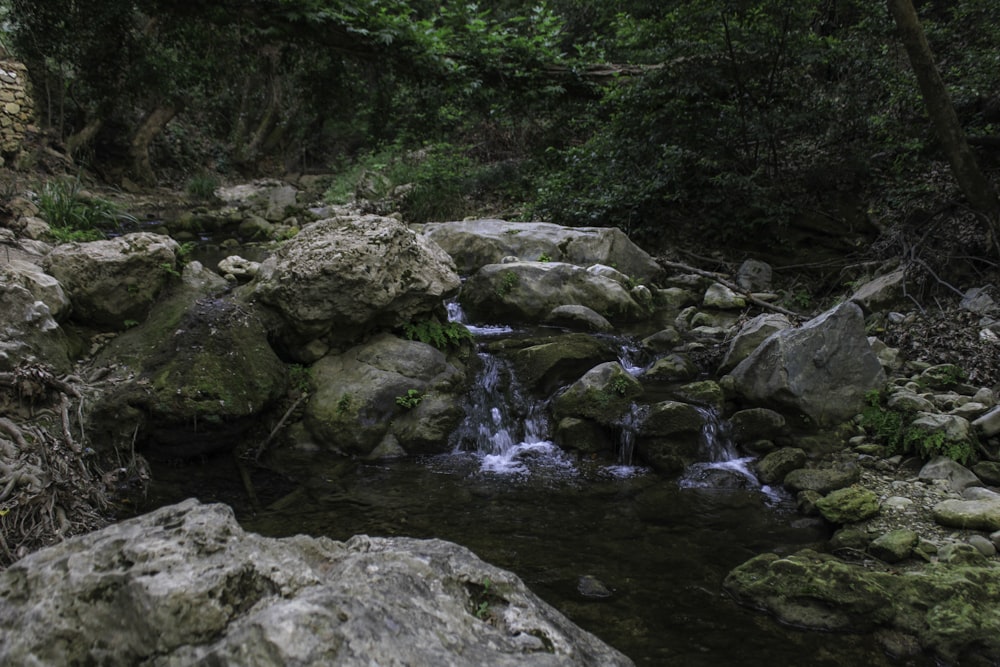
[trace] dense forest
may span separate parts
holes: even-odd
[[[735,1],[555,0],[545,3],[504,0],[481,4],[416,0],[222,0],[205,4],[167,0],[3,0],[0,5],[2,47],[28,65],[43,135],[105,181],[194,187],[198,181],[310,172],[377,173],[381,184],[414,183],[398,208],[409,221],[453,218],[484,212],[513,219],[544,219],[569,225],[616,225],[649,247],[660,248],[689,239],[734,247],[749,242],[793,264],[797,235],[823,233],[831,250],[842,255],[862,245],[870,252],[918,258],[930,267],[961,265],[974,272],[996,257],[996,200],[989,182],[1000,146],[1000,4],[986,0],[935,2],[900,2],[739,0]]]

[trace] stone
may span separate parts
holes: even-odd
[[[545,324],[564,327],[577,330],[606,333],[614,330],[614,326],[604,317],[592,309],[583,305],[576,304],[557,306],[543,320]]]
[[[537,259],[545,255],[552,262],[568,263],[585,268],[597,264],[615,268],[620,273],[642,282],[653,284],[662,276],[663,270],[652,257],[638,247],[618,228],[568,227],[542,222],[521,223],[490,219],[455,222],[428,223],[421,226],[422,233],[450,254],[462,275],[471,275],[486,265],[499,263],[504,256],[515,256],[527,259]]]
[[[971,470],[982,482],[988,485],[996,487],[1000,487],[1000,463],[992,461],[981,461],[973,466]]]
[[[671,353],[656,360],[650,367],[643,371],[641,376],[643,380],[650,380],[671,382],[691,380],[698,375],[698,368],[687,355],[678,353]]]
[[[607,430],[592,420],[573,417],[566,417],[557,424],[554,436],[556,444],[562,449],[578,451],[583,454],[610,454],[614,452],[612,440]]]
[[[637,442],[638,455],[643,461],[654,469],[664,474],[673,474],[684,470],[688,465],[704,458],[702,450],[702,431],[706,421],[705,413],[694,406],[676,401],[663,401],[650,406],[639,426]]]
[[[344,667],[365,665],[520,666],[631,666],[632,661],[586,632],[534,595],[517,576],[481,561],[467,549],[445,541],[357,536],[345,542],[302,536],[274,540],[242,531],[228,507],[187,500],[30,554],[0,573],[0,663],[14,665],[102,664],[112,667],[142,664],[239,666],[327,665]]]
[[[34,300],[44,303],[53,319],[60,322],[66,319],[71,310],[71,304],[69,299],[58,280],[44,272],[40,266],[32,262],[16,259],[12,259],[0,267],[0,283],[15,284],[22,286],[30,292]]]
[[[606,426],[615,425],[630,408],[634,399],[642,393],[642,385],[617,362],[605,362],[593,368],[552,400],[553,410],[558,420],[568,416],[588,418]]]
[[[850,463],[819,468],[802,468],[788,472],[783,481],[783,485],[791,491],[796,492],[809,490],[825,495],[856,483],[860,480],[860,471],[857,465]]]
[[[250,241],[262,241],[270,239],[273,235],[274,231],[274,225],[268,220],[258,215],[250,214],[239,224],[238,231],[243,239]]]
[[[876,516],[880,510],[878,497],[872,490],[853,485],[833,491],[817,501],[816,505],[822,516],[832,523],[839,524],[857,523]]]
[[[936,522],[944,526],[965,529],[978,530],[989,532],[1000,530],[1000,498],[972,500],[946,499],[933,507],[933,515]]]
[[[985,558],[993,558],[997,553],[997,549],[991,540],[982,535],[976,534],[969,536],[968,543],[981,553]]]
[[[712,283],[704,293],[702,304],[704,307],[722,310],[739,310],[746,307],[746,299],[729,288],[718,283]]]
[[[540,390],[543,394],[549,394],[577,380],[585,373],[599,364],[617,360],[617,352],[605,341],[587,334],[573,333],[543,340],[509,353],[518,379],[527,387]],[[493,350],[499,352],[505,348],[499,346]]]
[[[499,320],[540,324],[556,307],[568,305],[583,305],[598,313],[613,324],[648,320],[652,312],[635,301],[628,289],[613,279],[591,273],[573,264],[552,261],[548,262],[518,262],[486,265],[469,278],[462,287],[459,300],[468,317],[474,321],[494,322]]]
[[[749,408],[733,413],[729,418],[734,439],[738,442],[743,443],[763,439],[772,440],[785,432],[786,419],[778,412],[765,408]]]
[[[981,486],[982,482],[974,473],[955,461],[945,456],[937,456],[925,464],[918,473],[918,478],[923,481],[943,480],[947,482],[949,488],[957,493],[961,493],[970,486]]]
[[[124,446],[138,433],[147,453],[169,460],[183,460],[232,448],[241,443],[260,416],[286,394],[288,383],[287,367],[269,345],[267,327],[257,311],[234,298],[221,278],[203,268],[187,265],[181,285],[158,304],[147,320],[115,337],[94,360],[94,368],[109,368],[110,390],[101,396],[92,419],[94,431],[104,436],[94,440]]]
[[[176,255],[179,245],[169,237],[145,232],[124,235],[113,239],[83,243],[66,243],[58,246],[44,259],[43,269],[58,281],[69,295],[73,308],[71,318],[77,322],[103,329],[120,330],[143,320],[162,291],[176,274]]]
[[[850,300],[863,308],[866,313],[889,310],[898,306],[908,305],[905,293],[905,268],[899,268],[865,283],[856,289]]]
[[[0,372],[10,372],[24,363],[37,363],[49,366],[59,373],[69,372],[72,366],[69,354],[70,346],[64,331],[54,319],[47,305],[38,299],[26,287],[0,279],[0,311],[4,314],[0,322]]]
[[[237,255],[232,255],[225,258],[219,262],[218,268],[223,276],[230,277],[235,280],[242,283],[248,282],[256,277],[260,271],[260,263],[245,259]]]
[[[985,414],[977,418],[972,422],[972,426],[978,434],[988,438],[1000,434],[1000,407],[996,407]]]
[[[362,457],[372,457],[378,445],[390,434],[395,438],[400,448],[409,455],[442,453],[448,446],[448,437],[462,418],[460,398],[466,386],[465,370],[452,364],[443,352],[423,342],[406,340],[385,332],[342,353],[325,357],[312,365],[313,392],[305,408],[304,421],[315,442],[331,450]],[[408,403],[405,398],[412,395],[415,400]]]
[[[785,315],[765,313],[757,316],[746,322],[739,330],[733,338],[719,367],[720,372],[729,371],[746,358],[766,339],[775,332],[791,328],[792,324]]]
[[[641,340],[641,345],[643,349],[655,353],[662,353],[671,351],[680,344],[681,340],[680,334],[674,326],[668,326],[660,331]]]
[[[861,309],[856,305],[847,301],[796,329],[786,329],[771,335],[752,354],[737,365],[731,373],[735,391],[749,403],[805,415],[817,426],[835,425],[853,417],[862,409],[867,392],[885,385],[885,373],[866,340]]]
[[[963,295],[959,305],[960,308],[979,314],[986,314],[997,310],[997,305],[993,298],[990,296],[988,288],[977,287],[968,289]]]
[[[602,582],[593,575],[583,575],[578,579],[577,590],[582,597],[589,598],[606,598],[612,596],[612,591]]]
[[[912,553],[919,540],[919,535],[915,531],[907,529],[896,529],[882,535],[871,542],[868,547],[868,552],[873,556],[887,563],[893,564],[908,558]]]
[[[771,290],[773,270],[770,264],[759,260],[751,259],[747,259],[740,266],[737,271],[736,278],[736,282],[743,290],[751,292],[766,292]]]
[[[283,351],[295,359],[296,349],[320,337],[333,347],[344,347],[375,331],[395,328],[443,313],[443,301],[457,292],[460,282],[450,258],[441,250],[393,219],[375,216],[345,217],[316,221],[305,226],[299,234],[282,245],[277,253],[263,262],[257,279],[245,289],[275,314],[275,341]]]
[[[723,390],[714,380],[702,380],[683,385],[675,389],[672,393],[681,401],[707,407],[721,412],[724,406],[725,398]]]
[[[803,467],[806,462],[806,454],[801,448],[785,447],[768,454],[754,464],[755,471],[762,484],[770,485],[781,483],[789,472]]]
[[[929,412],[935,410],[935,406],[930,400],[910,391],[904,390],[893,392],[887,401],[887,407],[891,410],[902,412]]]

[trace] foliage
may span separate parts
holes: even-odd
[[[885,397],[877,389],[866,394],[866,406],[862,413],[862,425],[868,434],[880,444],[885,445],[891,454],[914,454],[926,460],[939,456],[945,456],[965,465],[974,457],[975,443],[969,440],[949,440],[944,433],[930,433],[918,427],[911,426],[915,415],[911,413],[888,409],[885,404]]]
[[[519,282],[518,275],[511,271],[507,271],[502,274],[500,279],[500,283],[495,290],[498,297],[502,298],[509,294]]]
[[[215,190],[219,187],[218,179],[213,175],[206,173],[200,173],[189,178],[185,187],[186,192],[192,197],[204,200],[213,199]]]
[[[408,389],[405,395],[397,396],[395,400],[396,404],[408,410],[416,407],[423,401],[423,393],[416,389]]]
[[[446,350],[451,347],[461,347],[465,342],[474,340],[471,332],[463,325],[457,322],[450,322],[443,324],[433,319],[429,319],[420,322],[404,324],[403,331],[409,340],[415,340],[432,345],[441,350]]]
[[[117,228],[123,222],[136,222],[135,218],[120,211],[116,205],[109,201],[98,197],[84,196],[78,179],[52,179],[42,184],[37,193],[36,200],[40,216],[49,223],[54,237],[60,242],[97,240],[105,237],[102,229]]]
[[[303,394],[309,393],[312,383],[313,375],[312,368],[299,364],[292,364],[289,368],[289,375],[292,387],[297,391]]]

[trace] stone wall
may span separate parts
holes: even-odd
[[[21,63],[10,60],[0,60],[0,166],[8,158],[14,157],[20,152],[25,132],[32,119],[32,103],[28,86],[27,70]]]

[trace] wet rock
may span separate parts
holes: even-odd
[[[242,531],[228,507],[189,500],[50,547],[24,558],[0,574],[0,663],[13,664],[194,665],[348,665],[389,664],[464,666],[494,665],[625,666],[633,662],[575,625],[530,592],[517,576],[481,561],[467,549],[441,540],[355,537],[345,542],[301,536],[274,540]],[[488,620],[477,614],[486,581],[489,581]]]
[[[577,585],[577,590],[584,598],[595,598],[600,599],[610,597],[613,593],[604,583],[592,575],[584,575],[579,578]]]
[[[755,463],[754,467],[761,482],[770,485],[782,482],[787,474],[793,470],[802,468],[806,462],[806,454],[802,449],[789,447],[771,452]]]
[[[542,222],[523,223],[484,219],[455,222],[429,223],[421,226],[422,232],[451,255],[462,275],[470,275],[486,265],[499,263],[504,256],[515,256],[528,260],[536,260],[544,256],[553,262],[562,262],[587,267],[597,264],[615,268],[629,277],[653,284],[663,273],[661,268],[648,254],[633,243],[621,230],[614,228],[568,227]]]
[[[572,417],[566,417],[557,424],[555,432],[555,442],[561,449],[574,450],[584,454],[606,454],[611,455],[614,451],[614,446],[607,429],[591,420]]]
[[[535,323],[542,322],[556,307],[568,305],[585,305],[613,323],[643,321],[650,317],[651,311],[637,302],[626,288],[614,280],[590,273],[578,266],[560,262],[514,262],[505,264],[491,264],[483,267],[468,279],[462,287],[460,301],[465,312],[474,321],[509,321]]]
[[[681,341],[681,337],[676,328],[670,326],[658,332],[643,339],[641,342],[643,349],[655,353],[662,353],[672,351]]]
[[[686,354],[672,353],[660,358],[642,373],[641,378],[647,380],[673,382],[690,380],[698,375],[698,368]]]
[[[248,288],[251,294],[275,314],[275,337],[285,353],[295,358],[299,348],[321,337],[333,347],[342,348],[372,331],[396,328],[441,313],[443,300],[457,291],[460,282],[449,257],[440,249],[414,233],[394,219],[375,216],[345,217],[319,221],[305,226],[298,235],[284,244],[276,254],[262,263],[259,276]]]
[[[583,305],[562,305],[555,308],[543,319],[546,324],[580,330],[596,332],[610,332],[614,330],[614,326],[605,318],[595,311]]]
[[[729,419],[732,429],[733,436],[736,441],[742,443],[763,439],[772,440],[784,432],[786,422],[784,417],[778,412],[765,408],[750,408],[735,412]]]
[[[860,307],[848,301],[795,329],[787,329],[773,334],[731,372],[735,391],[751,404],[804,414],[819,426],[837,424],[854,416],[862,407],[866,392],[884,386],[885,376],[881,366],[868,344]]]
[[[991,461],[983,461],[976,464],[972,467],[972,472],[984,483],[991,486],[1000,486],[1000,463]]]
[[[70,243],[57,246],[46,258],[43,265],[46,272],[58,280],[69,295],[73,306],[72,319],[77,322],[99,328],[119,330],[145,319],[157,297],[176,273],[176,252],[179,245],[169,237],[145,232],[124,235],[114,239],[84,243]]]
[[[673,394],[682,401],[711,408],[721,413],[725,401],[724,391],[716,382],[709,380],[704,380],[683,385],[674,390]]]
[[[617,362],[607,362],[594,367],[553,400],[553,410],[558,419],[568,416],[585,417],[604,425],[615,425],[630,408],[635,397],[642,393],[642,386]]]
[[[616,360],[617,352],[603,340],[589,335],[575,333],[545,339],[510,353],[510,357],[514,364],[517,377],[525,386],[538,389],[545,393],[550,393],[578,379],[585,373],[599,364]],[[498,352],[506,348],[506,342],[491,349]]]
[[[783,483],[785,487],[794,492],[809,490],[825,495],[856,483],[860,480],[860,469],[853,463],[815,468],[803,468],[789,472],[785,477]]]
[[[832,491],[816,502],[817,508],[822,516],[832,523],[839,524],[856,523],[872,517],[879,513],[878,495],[868,489],[853,485],[852,486]]]
[[[656,470],[667,474],[677,472],[699,458],[702,428],[705,423],[705,415],[692,405],[674,401],[664,401],[651,405],[639,428],[638,452],[641,458]]]
[[[919,534],[909,529],[897,529],[884,534],[872,541],[868,548],[868,552],[875,557],[890,564],[896,563],[909,557],[919,541]]]
[[[461,419],[460,397],[466,385],[465,370],[453,364],[444,353],[425,343],[405,340],[389,334],[381,334],[340,354],[325,357],[312,366],[312,383],[314,390],[305,409],[304,420],[316,442],[328,448],[363,457],[370,457],[387,434],[392,434],[408,454],[439,453],[447,446],[448,437]]]

